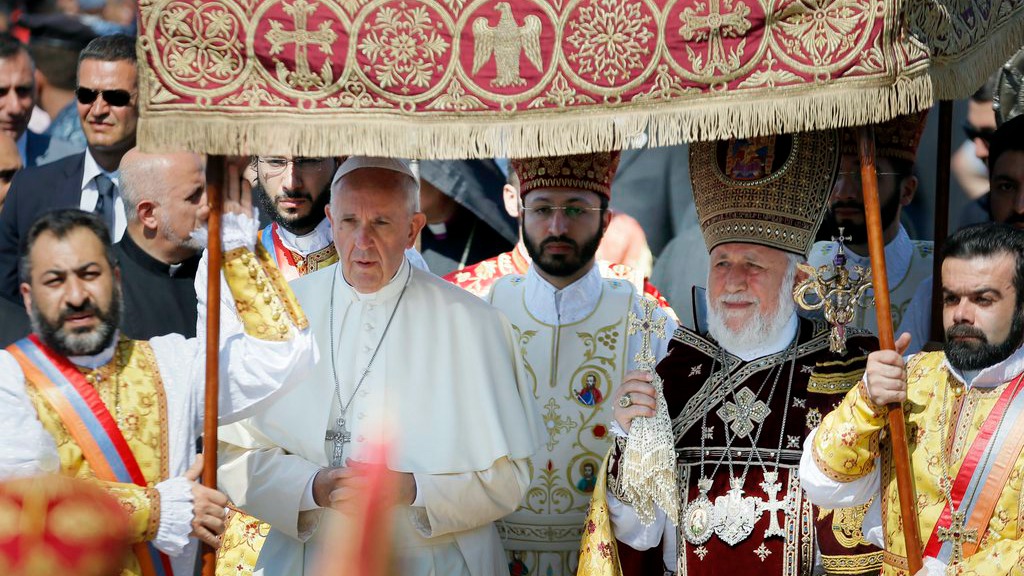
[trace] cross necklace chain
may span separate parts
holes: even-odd
[[[412,277],[412,269],[409,274],[369,361],[360,374],[358,381],[347,402],[342,400],[339,381],[336,367],[335,328],[334,299],[337,274],[332,278],[331,293],[329,303],[329,329],[331,366],[334,385],[334,394],[339,403],[339,415],[335,422],[335,428],[326,432],[325,441],[333,443],[331,465],[336,468],[344,464],[344,446],[351,441],[352,434],[347,427],[346,414],[365,380],[386,336]]]

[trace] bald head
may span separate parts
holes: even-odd
[[[205,160],[203,156],[187,152],[163,154],[146,154],[133,147],[122,159],[120,165],[120,189],[123,197],[129,232],[135,242],[153,257],[168,263],[177,263],[201,250],[202,246],[190,237],[192,231],[203,225],[208,215],[208,209],[205,188]]]
[[[138,206],[140,202],[147,201],[159,203],[164,200],[170,188],[167,183],[185,174],[192,180],[205,173],[205,161],[202,155],[189,152],[184,152],[165,154],[153,154],[143,153],[137,148],[133,148],[123,156],[120,166],[120,191],[124,200],[127,219],[133,222],[138,216]]]

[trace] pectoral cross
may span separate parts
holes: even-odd
[[[351,433],[347,430],[344,416],[339,416],[336,421],[336,429],[326,431],[325,440],[333,443],[332,466],[338,467],[343,465],[344,445],[351,441]]]
[[[778,481],[778,470],[764,473],[764,481],[759,484],[768,496],[767,501],[759,502],[760,514],[766,511],[769,513],[770,525],[766,530],[764,535],[765,539],[772,536],[785,537],[785,532],[779,523],[777,516],[777,512],[781,511],[785,513],[788,505],[789,497],[778,500],[777,497],[783,486]]]
[[[951,517],[949,528],[939,527],[937,531],[937,535],[940,540],[944,542],[950,542],[952,546],[952,552],[950,560],[947,567],[947,574],[954,574],[956,566],[963,561],[963,543],[968,542],[973,543],[977,542],[978,534],[977,529],[966,529],[966,514],[962,511],[953,511]]]

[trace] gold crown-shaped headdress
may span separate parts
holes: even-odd
[[[611,187],[619,161],[619,151],[520,159],[512,159],[511,164],[520,182],[520,196],[539,188],[566,188],[591,191],[610,199]]]
[[[824,215],[826,204],[839,166],[839,143],[835,130],[784,135],[779,135],[692,144],[690,148],[690,167],[694,198],[699,221],[709,252],[720,244],[734,242],[759,244],[804,256],[808,253]]]

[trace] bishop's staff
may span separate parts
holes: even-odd
[[[881,221],[875,158],[875,144],[873,127],[865,126],[858,129],[859,153],[863,198],[870,257],[873,271],[872,275],[879,342],[882,349],[895,350],[894,334],[891,315],[890,300],[884,250],[885,246]],[[916,574],[922,567],[923,557],[912,472],[906,435],[904,413],[901,403],[893,403],[888,406],[888,416],[898,493],[903,523],[909,573]]]

